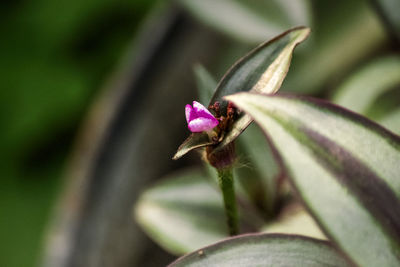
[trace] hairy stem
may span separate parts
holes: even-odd
[[[232,168],[224,168],[220,169],[217,169],[219,181],[219,185],[222,192],[226,216],[229,232],[231,236],[238,234],[238,220],[236,202],[234,189],[234,185]]]

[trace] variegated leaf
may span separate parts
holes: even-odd
[[[273,39],[262,44],[237,61],[228,71],[221,80],[210,103],[220,102],[222,113],[226,112],[227,102],[223,100],[223,97],[230,94],[249,91],[267,93],[275,93],[280,87],[288,71],[294,48],[300,43],[306,39],[310,32],[310,29],[305,27],[297,27],[281,34]],[[200,147],[210,145],[211,141],[206,138],[206,134],[202,133],[192,133],[189,137],[179,148],[173,159],[178,159],[191,150]],[[218,146],[219,148],[223,147],[233,141],[252,121],[249,116],[243,115],[238,118],[234,123],[232,128],[227,134]]]
[[[240,93],[226,98],[248,114],[251,115],[273,142],[281,155],[290,174],[292,183],[310,212],[328,237],[332,240],[360,266],[400,266],[400,137],[392,133],[362,116],[323,101],[309,98],[286,95],[269,96],[249,93]]]

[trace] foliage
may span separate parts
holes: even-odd
[[[105,200],[73,192],[68,197],[75,207],[98,207],[100,228],[92,227],[97,217],[90,212],[81,218],[85,227],[98,239],[90,239],[96,250],[102,246],[96,240],[103,240],[112,255],[117,250],[146,262],[142,266],[153,266],[142,242],[150,243],[129,218],[131,206],[136,197],[135,218],[147,235],[169,253],[176,255],[189,254],[171,265],[255,265],[260,262],[278,265],[399,266],[399,254],[399,137],[400,131],[399,0],[340,0],[334,1],[296,0],[179,0],[174,2],[164,1],[152,15],[158,18],[168,18],[134,40],[134,47],[147,47],[124,60],[131,68],[115,78],[117,85],[133,87],[128,77],[162,89],[160,94],[138,85],[135,89],[148,95],[134,94],[141,106],[135,109],[136,127],[144,121],[155,127],[137,127],[140,138],[128,127],[120,134],[126,138],[101,140],[105,148],[118,144],[118,151],[104,149],[93,154],[106,171],[107,182],[98,178],[99,169],[92,170],[85,193],[101,192]],[[3,238],[0,266],[32,266],[37,259],[42,236],[72,138],[93,96],[106,79],[153,1],[46,1],[37,2],[5,1],[0,12],[2,17],[0,52],[2,58],[0,135],[1,159],[1,210],[4,215],[0,223],[0,234]],[[185,168],[172,173],[143,192],[140,197],[135,194],[148,184],[147,173],[152,180],[169,170],[199,163],[195,157],[187,156],[179,162],[159,162],[163,151],[170,154],[184,134],[183,115],[181,127],[161,127],[170,123],[167,117],[161,122],[148,118],[160,118],[155,99],[162,99],[165,114],[179,99],[185,102],[192,92],[186,67],[178,79],[169,74],[194,58],[202,58],[195,67],[200,103],[220,101],[225,113],[226,97],[242,109],[232,129],[215,142],[202,133],[192,135],[178,152],[176,159],[193,149],[201,152],[209,145],[218,146],[217,151],[235,140],[238,157],[234,172],[241,233],[257,232],[222,241],[227,235],[223,207],[215,171],[207,165]],[[118,237],[127,233],[140,243],[134,251]],[[95,121],[110,125],[122,125],[123,119],[98,116]],[[119,205],[126,218],[122,223],[106,212]],[[123,113],[130,113],[110,97],[99,105],[107,109],[111,101]],[[262,44],[242,58],[223,76],[230,65],[258,43]],[[281,93],[271,96],[278,90],[315,96],[319,99]],[[194,45],[203,46],[202,57],[190,54]],[[138,151],[124,142],[129,139],[147,149]],[[122,174],[133,177],[129,186],[123,187]],[[75,247],[91,260],[94,253]],[[308,36],[309,28],[313,30],[306,42],[293,49]],[[331,100],[342,107],[323,102],[321,98]],[[124,95],[113,86],[112,90],[122,99]],[[146,72],[137,71],[146,60]],[[135,162],[130,162],[128,155],[135,154]],[[107,199],[120,189],[120,196]],[[186,90],[181,96],[177,84]],[[60,221],[68,229],[70,221]],[[180,114],[167,114],[178,120]],[[222,77],[219,84],[214,77]],[[102,158],[99,153],[110,153]],[[258,232],[286,234],[262,234]]]
[[[357,70],[336,91],[333,101],[362,114],[358,114],[320,99],[288,94],[276,94],[286,76],[294,47],[308,35],[308,28],[294,28],[259,46],[234,64],[217,84],[206,70],[200,65],[195,68],[202,103],[211,96],[210,104],[221,101],[223,113],[229,100],[239,109],[238,115],[227,134],[217,141],[210,139],[206,133],[193,134],[182,144],[174,158],[179,158],[191,150],[211,146],[221,149],[237,139],[240,153],[245,153],[247,167],[239,166],[236,171],[239,186],[237,192],[242,233],[274,229],[285,232],[327,238],[326,251],[311,250],[312,256],[325,257],[334,260],[330,264],[340,266],[398,266],[400,262],[400,218],[397,212],[400,208],[400,185],[399,181],[400,137],[391,131],[398,132],[398,93],[400,73],[398,55],[382,57]],[[195,170],[172,176],[143,195],[136,205],[136,218],[153,239],[171,252],[180,254],[189,252],[205,243],[220,239],[225,228],[216,228],[223,215],[222,203],[218,204],[214,179],[206,181],[205,174]],[[304,239],[287,235],[278,236],[270,235],[248,236],[244,235],[197,250],[179,259],[170,266],[192,265],[223,266],[250,266],[259,263],[308,266],[314,264],[302,262],[303,249],[315,242],[321,242],[314,239]],[[295,91],[312,92],[324,82],[324,70],[313,68],[302,70],[311,73],[295,77],[303,81],[312,75],[317,76],[317,81],[308,83],[309,89],[291,89]],[[205,21],[212,13],[203,12],[203,7],[214,3],[205,1],[197,7],[194,1],[182,1],[186,7],[200,19]],[[213,21],[218,29],[236,37],[240,35],[245,39],[252,39],[227,25],[221,19]],[[289,256],[273,256],[276,248],[269,247],[268,243],[290,244],[290,248],[279,248]],[[350,58],[340,57],[332,60],[334,70],[338,70]],[[244,131],[254,119],[265,135],[267,141],[252,127]],[[240,1],[229,7],[238,11],[245,7]],[[203,198],[196,194],[195,188],[204,188]],[[194,195],[180,203],[180,196]],[[210,224],[200,222],[208,215]],[[322,259],[317,261],[316,266],[324,266]],[[305,222],[305,226],[295,230],[296,226]],[[287,207],[301,207],[294,211]],[[296,241],[305,243],[296,247]],[[382,122],[387,129],[375,122]],[[383,41],[381,29],[377,29]],[[217,87],[212,95],[211,87]],[[278,225],[289,225],[286,229]],[[293,252],[296,256],[291,263]],[[215,215],[210,215],[211,207]],[[318,233],[318,227],[324,234]]]
[[[187,266],[240,266],[242,267],[251,266],[335,266],[339,267],[351,266],[335,249],[330,243],[309,238],[298,236],[271,234],[253,234],[249,235],[245,235],[230,239],[217,243],[213,245],[186,255],[170,265],[170,267]]]

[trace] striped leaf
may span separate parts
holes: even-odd
[[[244,160],[245,164],[250,167],[235,168],[235,176],[239,182],[236,189],[242,189],[252,202],[265,213],[269,215],[273,213],[275,203],[278,197],[277,193],[278,183],[278,179],[283,175],[280,166],[275,157],[274,152],[271,148],[260,129],[255,125],[250,125],[242,135],[237,140],[237,149],[238,157]],[[205,103],[211,99],[217,83],[209,72],[202,65],[197,65],[194,69],[197,85],[199,98],[202,103]],[[211,170],[215,175],[215,169]]]
[[[218,101],[221,103],[221,110],[223,115],[226,111],[227,103],[223,98],[224,96],[239,92],[245,92],[249,91],[267,93],[275,93],[280,87],[288,71],[294,48],[300,43],[306,39],[311,29],[304,27],[297,27],[281,34],[273,39],[260,45],[235,63],[224,76],[219,83],[213,96],[210,103]],[[173,159],[177,159],[181,157],[189,151],[196,148],[209,145],[211,141],[207,139],[207,134],[203,133],[192,133],[189,137],[179,148]],[[250,124],[252,120],[249,116],[243,115],[236,120],[231,131],[227,134],[219,145],[220,148],[231,142]]]
[[[194,266],[198,267],[202,266],[207,267],[237,267],[260,266],[272,266],[276,267],[291,266],[307,267],[326,266],[338,266],[342,267],[351,266],[328,242],[320,241],[315,239],[292,235],[266,234],[251,234],[231,238],[196,251],[180,258],[168,266],[173,267],[187,267]]]
[[[271,139],[282,157],[290,175],[292,183],[310,212],[328,237],[332,240],[360,266],[400,266],[400,138],[382,127],[361,116],[329,103],[313,99],[288,95],[270,96],[246,93],[241,93],[227,97],[254,119]]]
[[[135,206],[135,216],[136,220],[145,232],[156,242],[166,250],[173,254],[181,255],[215,242],[219,241],[227,236],[227,232],[221,196],[216,188],[213,188],[206,178],[206,175],[198,170],[194,169],[180,172],[167,177],[153,187],[146,191],[139,199]]]

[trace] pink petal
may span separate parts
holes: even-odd
[[[203,105],[196,101],[193,101],[193,107],[189,105],[189,104],[185,106],[185,112],[186,118],[188,125],[189,130],[192,132],[200,132],[207,131],[212,129],[219,124],[219,122]]]
[[[196,118],[195,110],[188,104],[185,106],[185,110],[186,120],[188,124],[191,120],[192,120]]]
[[[193,101],[193,109],[195,110],[197,117],[202,117],[207,118],[211,120],[215,120],[217,121],[214,116],[209,112],[207,108],[206,108],[200,103],[196,101]]]
[[[198,118],[193,120],[188,123],[188,127],[191,132],[200,132],[207,131],[212,129],[216,126],[218,125],[218,120],[215,119],[213,120],[206,118]]]

